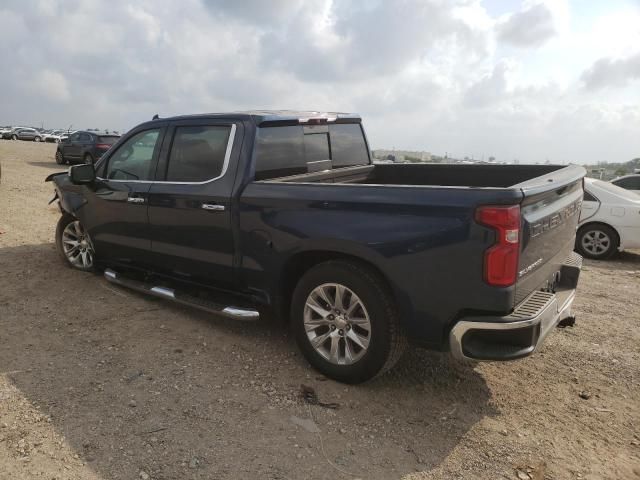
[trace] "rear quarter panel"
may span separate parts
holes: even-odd
[[[514,288],[491,288],[482,281],[484,250],[494,242],[494,231],[474,223],[475,208],[481,204],[516,204],[522,199],[519,191],[500,189],[423,187],[253,182],[246,186],[239,201],[240,221],[239,247],[248,288],[265,291],[269,297],[276,298],[282,295],[283,273],[287,261],[298,253],[306,251],[326,251],[355,256],[373,265],[384,275],[394,292],[406,327],[412,337],[431,346],[439,346],[450,324],[462,309],[505,312],[513,308]]]

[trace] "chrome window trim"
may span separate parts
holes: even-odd
[[[202,185],[210,183],[224,177],[228,169],[231,154],[236,131],[236,124],[231,124],[231,129],[225,153],[221,174],[211,179],[199,182],[175,182],[167,181],[145,180],[128,180],[106,179],[99,177],[95,177],[99,180],[108,182],[129,183],[161,184],[182,185]],[[227,125],[206,125],[209,126],[229,126]],[[176,126],[178,129],[180,126]]]

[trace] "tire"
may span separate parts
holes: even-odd
[[[57,251],[66,265],[75,269],[88,272],[94,271],[95,263],[95,254],[92,242],[87,233],[82,226],[78,219],[68,214],[63,214],[58,222],[55,235]],[[78,247],[75,248],[69,243],[75,241],[78,243]]]
[[[581,255],[587,258],[597,260],[604,260],[610,258],[617,252],[617,248],[619,244],[619,238],[617,232],[612,228],[603,224],[593,223],[582,227],[577,231],[575,248]]]
[[[35,143],[36,142],[40,142],[41,140],[41,138],[37,136],[34,138]]]
[[[61,151],[57,150],[59,151],[56,151],[55,158],[57,164],[60,165],[64,165],[66,162]]]
[[[389,288],[375,271],[356,262],[337,260],[319,264],[307,271],[299,281],[293,294],[291,306],[291,318],[293,330],[298,346],[311,365],[326,376],[341,382],[352,384],[361,383],[387,371],[393,367],[406,349],[407,341],[400,325],[398,311]],[[338,287],[344,292],[341,297],[345,305],[338,304],[338,309],[331,311],[331,300],[335,306]],[[347,305],[356,305],[351,312],[347,312]],[[315,347],[312,343],[313,338],[318,339]],[[326,316],[315,310],[319,308]],[[362,349],[357,342],[367,347]],[[309,308],[309,302],[316,306]]]
[[[11,136],[12,140],[18,140],[17,134],[16,136],[15,134]]]
[[[92,156],[88,153],[86,153],[83,158],[84,161],[82,162],[85,164],[94,164],[94,160]]]

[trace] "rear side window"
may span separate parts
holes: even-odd
[[[331,140],[332,160],[334,168],[338,167],[369,164],[369,155],[363,132],[360,124],[337,124],[328,126]]]
[[[282,127],[276,127],[260,128],[258,131],[256,153],[256,165],[255,180],[262,180],[298,174],[307,172],[307,168],[304,153],[303,132],[301,126],[286,126]]]
[[[308,172],[307,163],[331,159],[333,168],[340,167],[369,164],[369,156],[362,129],[360,124],[333,124],[328,126],[324,125],[316,126],[300,126],[264,127],[258,130],[256,153],[256,165],[255,180],[263,180],[299,174]]]
[[[584,191],[584,195],[583,200],[586,201],[592,201],[596,202],[598,201],[593,195],[586,191]]]
[[[120,137],[114,136],[99,136],[98,139],[98,143],[112,145],[116,143],[119,138]]]
[[[231,130],[231,126],[182,126],[176,128],[169,158],[166,181],[175,182],[202,182],[214,179],[222,174],[227,147]]]

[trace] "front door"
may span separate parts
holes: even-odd
[[[88,203],[76,212],[88,231],[99,259],[122,264],[147,266],[151,250],[151,241],[149,235],[147,195],[154,177],[164,129],[159,127],[133,133],[117,150],[110,152],[98,166],[96,183],[86,187],[89,191],[84,195]]]
[[[230,201],[234,183],[241,133],[241,125],[217,120],[175,122],[170,129],[170,148],[164,158],[159,161],[157,178],[149,190],[149,219],[154,263],[159,270],[182,279],[224,288],[233,286],[235,281],[234,260],[234,245],[231,221]]]

